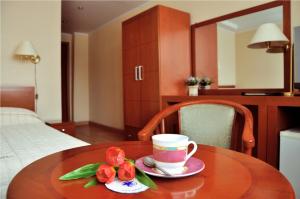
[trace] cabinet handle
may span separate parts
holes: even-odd
[[[139,65],[141,66],[138,66],[139,70],[138,69],[139,73],[139,80],[143,80],[143,66]]]
[[[136,81],[140,80],[138,78],[138,66],[135,66],[135,81]]]
[[[65,129],[64,128],[60,130],[64,131],[62,132],[65,132]]]

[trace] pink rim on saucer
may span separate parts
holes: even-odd
[[[178,178],[190,176],[198,173],[202,171],[205,167],[205,165],[203,161],[199,159],[193,157],[189,158],[185,165],[186,169],[187,168],[182,174],[178,174],[170,176],[165,175],[158,172],[155,168],[151,168],[144,165],[143,162],[144,157],[148,157],[146,156],[140,158],[135,161],[135,165],[140,169],[144,171],[147,174],[154,176],[166,178]],[[152,155],[148,155],[151,157],[152,159]]]

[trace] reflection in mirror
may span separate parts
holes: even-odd
[[[218,86],[226,86],[231,85],[235,88],[284,88],[284,70],[283,53],[266,53],[266,49],[249,49],[247,47],[260,24],[269,23],[274,23],[282,29],[283,16],[282,15],[282,6],[270,9],[223,21],[217,23],[217,44],[218,54],[217,58],[218,62]]]
[[[198,27],[195,30],[195,58],[194,63],[195,71],[195,75],[201,77],[205,76],[213,79],[212,88],[226,88],[249,89],[284,89],[284,53],[266,53],[266,49],[251,49],[247,47],[259,26],[266,23],[275,23],[282,31],[283,25],[283,6],[278,6],[272,8],[237,17]]]

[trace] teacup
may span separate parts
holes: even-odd
[[[197,148],[197,144],[193,141],[189,141],[189,139],[187,136],[179,134],[160,134],[152,136],[153,146],[153,158],[157,166],[166,170],[171,174],[179,174],[183,173],[185,169],[184,166],[187,160],[196,152]],[[188,152],[188,146],[189,144],[193,144],[193,149],[190,153],[186,153]]]

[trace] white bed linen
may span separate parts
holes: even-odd
[[[5,125],[0,125],[0,177],[1,193],[0,197],[4,199],[6,196],[7,187],[14,176],[23,168],[34,161],[53,153],[72,148],[88,145],[88,143],[84,142],[66,134],[60,132],[46,125],[42,121],[38,123],[32,123]]]
[[[27,109],[20,108],[6,107],[0,107],[0,126],[9,125],[23,124],[30,123],[41,123],[41,119],[39,119],[38,115],[34,112]]]

